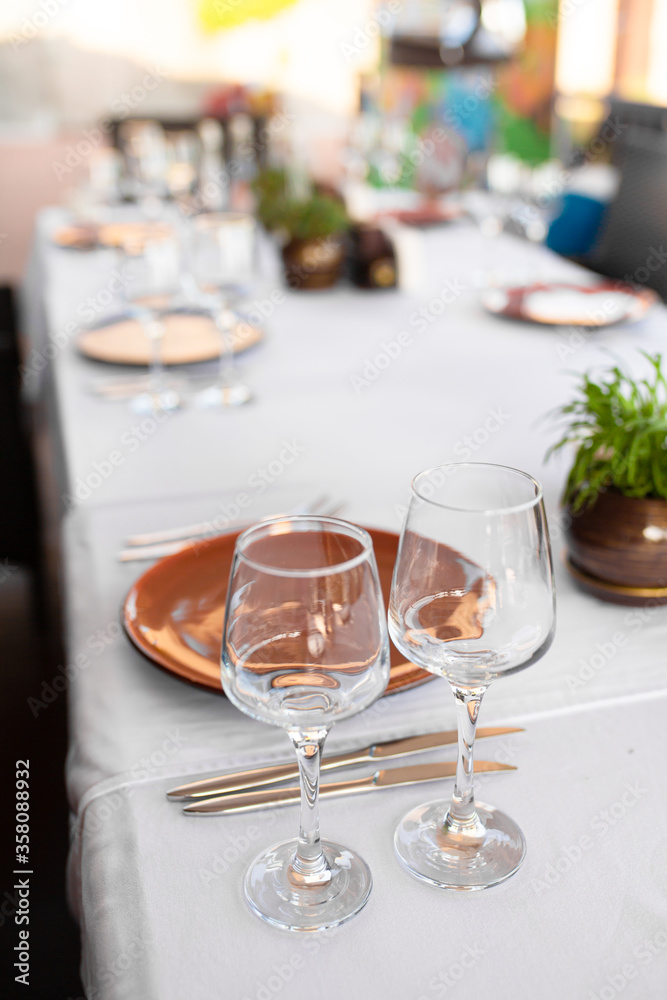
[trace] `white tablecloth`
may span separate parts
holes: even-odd
[[[51,399],[62,454],[61,485],[68,508],[80,482],[89,486],[64,521],[72,746],[66,771],[74,821],[70,871],[71,898],[82,925],[84,982],[90,998],[264,1000],[308,991],[323,997],[431,998],[480,994],[503,998],[663,998],[667,991],[666,803],[667,609],[639,611],[603,604],[576,591],[561,563],[557,504],[566,466],[541,464],[553,432],[537,419],[570,396],[573,381],[564,373],[609,361],[603,347],[638,366],[635,349],[660,350],[667,327],[667,311],[660,307],[640,324],[585,335],[499,321],[481,311],[475,286],[488,277],[565,276],[576,269],[545,251],[510,238],[484,242],[471,226],[422,233],[424,287],[420,294],[356,292],[288,293],[267,321],[268,340],[242,363],[257,401],[232,413],[201,412],[191,407],[150,428],[120,404],[103,402],[85,391],[85,383],[108,372],[65,347],[44,367],[39,390]],[[149,664],[118,632],[118,608],[139,567],[117,564],[115,554],[127,533],[216,516],[241,491],[250,492],[257,517],[324,490],[346,501],[349,519],[398,530],[409,479],[423,467],[467,458],[516,465],[542,478],[553,528],[560,624],[552,651],[536,666],[490,688],[481,723],[519,722],[527,732],[478,746],[478,755],[518,764],[518,772],[480,780],[478,792],[516,817],[528,838],[529,854],[519,874],[484,894],[448,894],[418,884],[399,869],[392,850],[393,827],[410,805],[449,792],[433,785],[322,803],[323,834],[348,842],[366,857],[375,875],[374,892],[364,912],[334,933],[303,938],[265,928],[245,907],[240,886],[247,863],[262,847],[296,832],[295,808],[220,819],[185,818],[163,793],[186,776],[290,756],[284,734],[238,714],[221,696],[190,687]],[[27,293],[35,351],[80,315],[80,306],[108,283],[109,256],[69,254],[46,245],[58,215],[42,216]],[[444,682],[438,681],[385,700],[331,732],[329,748],[454,725],[453,703]],[[123,458],[107,478],[102,473],[113,450]]]

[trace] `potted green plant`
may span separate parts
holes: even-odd
[[[577,397],[556,412],[568,422],[562,438],[549,450],[549,455],[569,445],[577,446],[563,496],[569,523],[566,531],[569,568],[586,590],[606,599],[625,604],[667,603],[667,384],[661,368],[662,356],[643,354],[651,367],[646,378],[636,379],[617,365],[607,369],[595,380],[588,373],[580,377]]]
[[[258,218],[268,230],[276,233],[282,241],[282,253],[287,283],[294,288],[310,289],[331,287],[339,277],[344,256],[343,237],[348,226],[348,220],[343,201],[312,186],[302,198],[290,194],[287,175],[283,170],[269,169],[260,172],[254,184]]]

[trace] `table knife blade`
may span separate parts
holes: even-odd
[[[273,784],[298,776],[299,772],[297,762],[286,764],[272,765],[198,780],[182,785],[167,792],[167,797],[174,801],[207,797]],[[396,759],[407,755],[457,743],[458,738],[456,730],[449,730],[371,744],[359,750],[323,757],[321,767],[322,771],[375,760]],[[524,731],[516,727],[480,727],[477,731],[476,740],[497,736],[506,735]]]
[[[336,782],[323,783],[320,787],[320,796],[326,797],[350,794],[453,777],[456,773],[456,761],[414,765],[378,771],[367,777]],[[188,815],[215,815],[243,812],[293,803],[300,800],[300,787],[291,786],[286,788],[263,788],[196,801],[183,807],[183,812]],[[517,770],[514,766],[491,761],[474,761],[474,773]]]

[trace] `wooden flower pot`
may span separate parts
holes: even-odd
[[[667,501],[661,499],[631,498],[611,490],[600,494],[594,505],[573,516],[567,532],[569,568],[582,587],[602,599],[629,605],[667,604]]]
[[[282,250],[286,280],[290,288],[308,290],[330,288],[336,283],[340,275],[344,257],[343,243],[337,236],[319,240],[291,240]]]

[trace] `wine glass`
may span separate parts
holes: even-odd
[[[167,194],[166,176],[167,168],[167,153],[164,128],[156,121],[132,119],[122,122],[119,128],[119,141],[125,164],[125,193],[137,201],[148,218],[152,218],[161,211],[161,203]]]
[[[486,888],[507,878],[519,868],[525,853],[525,839],[516,823],[493,806],[475,802],[473,791],[473,746],[481,699],[493,679],[530,666],[546,653],[552,641],[555,624],[555,599],[550,549],[541,487],[531,476],[511,468],[487,464],[451,464],[423,472],[415,478],[394,572],[389,611],[389,632],[394,643],[410,661],[449,680],[457,705],[459,748],[456,780],[451,803],[437,801],[416,807],[403,818],[395,833],[394,847],[402,865],[417,878],[440,887],[467,890]]]
[[[237,540],[228,591],[221,661],[222,685],[229,700],[250,717],[285,728],[297,753],[301,786],[301,812],[299,839],[273,845],[253,860],[245,879],[245,895],[255,913],[272,925],[288,930],[311,931],[334,927],[358,912],[368,900],[372,882],[367,864],[351,849],[319,838],[318,797],[321,754],[326,735],[334,723],[362,711],[382,694],[389,679],[389,649],[383,601],[371,538],[362,528],[331,517],[297,515],[267,520],[245,531]]]
[[[236,328],[241,320],[235,308],[248,294],[255,280],[256,224],[253,216],[240,212],[216,212],[199,214],[192,222],[192,270],[197,291],[196,305],[212,318],[220,335],[220,361],[217,383],[201,391],[195,403],[202,408],[214,408],[242,405],[251,400],[251,391],[238,377],[234,360]]]
[[[166,229],[156,231],[153,235],[149,230],[140,239],[135,235],[121,243],[121,272],[128,278],[127,299],[124,309],[128,317],[138,322],[148,342],[150,350],[147,388],[132,399],[131,410],[140,414],[158,411],[170,412],[181,407],[181,400],[176,390],[165,381],[163,353],[164,331],[164,318],[168,314],[170,301],[178,282],[179,244],[175,234]]]

